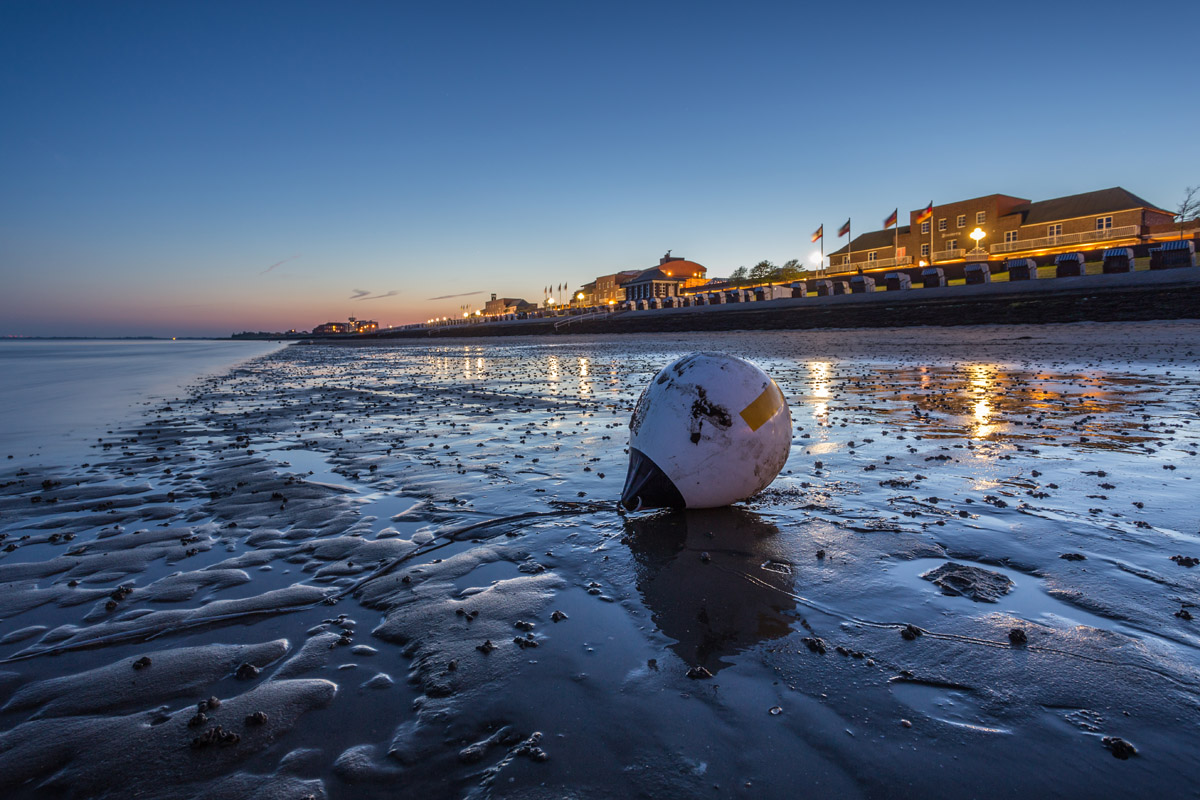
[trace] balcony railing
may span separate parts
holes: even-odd
[[[1012,253],[1018,251],[1053,247],[1065,245],[1100,242],[1137,237],[1140,233],[1140,225],[1130,225],[1099,230],[998,243],[991,245],[990,251],[994,254]]]
[[[946,261],[965,257],[967,250],[959,248],[933,252],[931,261],[935,263],[941,261]]]
[[[834,274],[850,272],[857,272],[858,268],[875,270],[880,269],[912,265],[912,257],[905,256],[900,258],[882,259],[854,262],[847,264],[832,265],[826,270],[826,274]]]

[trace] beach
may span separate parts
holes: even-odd
[[[402,791],[430,797],[796,797],[1179,795],[1194,792],[1194,753],[1200,741],[1200,520],[1200,322],[1180,321],[652,334],[296,344],[258,354],[116,419],[83,451],[0,462],[0,782],[5,797],[393,797]],[[792,411],[793,449],[779,479],[750,501],[714,511],[622,511],[616,505],[626,470],[629,416],[643,387],[668,362],[701,349],[748,358],[776,379]],[[6,434],[25,436],[18,409],[5,416]]]

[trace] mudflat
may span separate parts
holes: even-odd
[[[427,797],[970,796],[1193,793],[1200,713],[1200,322],[1179,321],[617,336],[294,345],[240,365],[97,442],[86,463],[9,469],[0,479],[0,786],[5,797]],[[796,430],[784,474],[751,501],[711,512],[620,512],[630,412],[644,384],[667,362],[700,349],[749,358],[773,376],[786,395]]]

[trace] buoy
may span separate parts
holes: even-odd
[[[761,369],[743,360],[725,354],[701,352],[681,358],[661,370],[641,393],[630,420],[630,463],[620,503],[629,509],[664,507],[709,508],[725,506],[756,494],[773,481],[787,461],[791,443],[791,417],[785,398],[776,383]]]

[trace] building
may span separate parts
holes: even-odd
[[[669,250],[666,255],[661,258],[658,266],[642,271],[624,283],[625,300],[638,300],[678,296],[681,289],[703,285],[707,280],[706,275],[707,269],[700,264],[678,257],[672,257]]]
[[[626,299],[624,287],[626,283],[641,274],[642,270],[628,270],[612,274],[597,277],[595,281],[594,304],[600,306],[616,304]]]
[[[520,298],[498,298],[496,294],[492,292],[490,300],[486,302],[483,311],[484,316],[501,316],[534,309],[537,307]]]
[[[359,334],[376,332],[379,326],[377,321],[369,320],[359,320],[351,316],[348,322],[328,322],[313,328],[312,333],[316,335],[341,334]]]
[[[927,219],[922,219],[927,209],[910,211],[910,225],[860,234],[850,244],[830,253],[829,274],[901,267],[1040,256],[1078,250],[1133,246],[1147,241],[1152,232],[1173,221],[1173,214],[1119,187],[1035,202],[1012,196],[997,194],[933,206]]]

